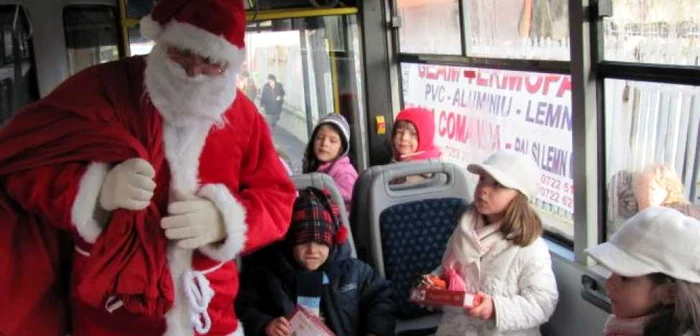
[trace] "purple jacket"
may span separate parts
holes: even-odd
[[[353,189],[355,182],[358,177],[358,173],[352,165],[348,156],[344,155],[336,160],[322,164],[317,170],[317,172],[324,173],[332,177],[338,188],[343,198],[347,212],[350,213]]]

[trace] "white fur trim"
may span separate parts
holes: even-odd
[[[175,285],[175,298],[173,306],[165,315],[166,321],[166,331],[163,336],[194,336],[195,332],[189,321],[189,305],[184,289],[183,274],[188,271],[192,271],[192,256],[193,250],[188,250],[177,248],[174,244],[168,247],[168,266]],[[227,336],[244,336],[242,324],[239,319],[238,328]]]
[[[159,22],[155,21],[150,14],[143,17],[140,21],[140,31],[143,36],[152,41],[156,41],[162,32],[163,31],[162,27]]]
[[[201,252],[211,258],[222,261],[234,260],[244,248],[246,240],[247,224],[245,223],[246,211],[243,205],[233,197],[226,186],[222,184],[207,184],[202,187],[198,193],[199,196],[207,198],[215,204],[223,216],[227,237],[223,243],[215,243],[200,248]]]
[[[102,223],[103,218],[99,218],[99,214],[100,210],[97,205],[101,188],[105,178],[109,170],[109,166],[105,163],[100,163],[94,162],[89,164],[79,183],[78,190],[71,211],[71,219],[78,234],[88,243],[94,243],[102,231],[104,223]]]
[[[215,35],[205,30],[190,24],[173,20],[166,25],[157,42],[165,42],[176,46],[182,48],[190,50],[201,56],[208,57],[218,61],[225,61],[229,63],[229,68],[237,73],[246,57],[245,48],[239,48],[231,43],[224,37]]]
[[[242,324],[240,320],[238,322],[238,328],[232,333],[227,336],[244,336],[244,329]]]
[[[179,128],[168,124],[164,124],[164,139],[165,153],[171,172],[171,189],[193,195],[197,190],[199,184],[198,180],[199,170],[199,159],[209,131],[214,122],[209,123],[196,123],[189,126]]]
[[[175,299],[172,308],[165,314],[166,322],[166,331],[163,336],[194,336],[194,330],[189,321],[189,312],[188,301],[183,286],[183,274],[187,271],[192,271],[192,250],[179,249],[175,245],[171,244],[168,249],[168,264],[175,288]]]

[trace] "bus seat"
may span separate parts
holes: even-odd
[[[399,320],[396,330],[403,332],[437,325],[439,317],[407,302],[410,287],[416,276],[430,272],[438,266],[448,240],[456,224],[456,219],[471,201],[472,192],[466,177],[466,170],[450,163],[431,161],[399,163],[378,167],[372,167],[360,177],[359,182],[368,184],[356,186],[356,193],[367,192],[365,197],[357,199],[366,204],[353,206],[355,216],[358,247],[362,253],[368,253],[370,263],[380,275],[391,281],[397,294],[396,299],[399,305]],[[396,178],[420,174],[432,174],[431,178],[422,183],[407,185],[389,185],[390,181]]]
[[[297,190],[302,190],[308,187],[312,187],[323,190],[327,190],[330,192],[332,200],[338,207],[341,215],[341,224],[345,226],[348,230],[348,245],[351,250],[351,254],[352,258],[357,258],[357,253],[349,220],[348,215],[343,198],[334,181],[330,176],[322,173],[313,172],[315,173],[291,176],[291,178],[295,185]]]
[[[399,163],[395,164],[372,166],[360,174],[354,186],[352,199],[353,205],[350,215],[350,224],[353,234],[356,239],[356,246],[358,258],[371,264],[369,246],[370,227],[368,223],[370,217],[368,213],[370,198],[370,189],[373,178],[382,174],[392,166]],[[432,178],[420,183],[412,184],[393,185],[391,189],[399,190],[419,188],[446,183],[446,175],[442,174],[437,174]],[[435,159],[431,159],[423,162],[436,163],[442,162]]]

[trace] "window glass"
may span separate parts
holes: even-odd
[[[138,55],[144,55],[149,54],[151,50],[155,44],[154,42],[143,37],[140,31],[140,26],[138,25],[128,29],[129,41],[129,52],[131,56]]]
[[[675,207],[695,216],[700,216],[700,175],[699,127],[700,123],[700,87],[611,79],[605,79],[605,86],[606,183],[607,199],[607,231],[608,237],[626,220],[642,208],[652,205]]]
[[[2,33],[3,43],[2,64],[0,64],[0,126],[9,119],[22,107],[37,100],[39,96],[35,65],[33,57],[29,24],[23,8],[17,5],[2,5],[0,9],[0,29]]]
[[[74,74],[92,65],[113,61],[119,59],[119,44],[117,19],[114,8],[109,6],[69,6],[64,9],[63,17],[68,56],[69,74]]]
[[[362,88],[361,80],[363,68],[361,61],[359,26],[355,15],[276,20],[261,24],[250,24],[246,33],[246,46],[247,58],[239,75],[238,87],[256,104],[271,128],[274,142],[281,157],[286,160],[296,174],[302,173],[303,154],[314,126],[319,119],[329,113],[339,112],[348,120],[353,134],[359,134],[356,127],[361,127],[361,122],[357,121],[363,109]],[[357,146],[351,146],[351,157],[353,157]]]
[[[465,0],[465,16],[467,53],[469,56],[502,58],[554,60],[569,60],[568,0]]]
[[[428,54],[443,54],[458,55],[462,53],[459,12],[459,0],[396,0],[397,8],[401,23],[399,34],[400,51],[405,53]]]
[[[456,163],[462,166],[483,161],[496,150],[505,149],[520,151],[533,157],[541,169],[541,189],[532,203],[539,211],[548,230],[567,239],[573,239],[572,120],[571,99],[571,83],[569,75],[535,73],[461,67],[402,63],[403,96],[405,107],[422,106],[433,110],[436,126],[435,142],[443,149],[443,159]],[[472,182],[476,183],[476,175],[471,174]]]
[[[604,56],[605,60],[648,63],[700,66],[700,1],[691,0],[656,1],[644,0],[613,0],[613,16],[604,20]]]

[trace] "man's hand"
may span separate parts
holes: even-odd
[[[184,249],[195,249],[212,243],[221,241],[226,237],[226,233],[222,216],[215,204],[208,199],[195,196],[187,196],[179,192],[175,191],[175,201],[168,206],[168,216],[161,219],[161,228],[165,230],[165,234],[168,239],[177,241],[177,246]]]
[[[151,198],[153,197],[156,184],[153,180],[155,177],[155,170],[149,162],[140,158],[134,158],[125,161],[113,167],[107,175],[100,190],[99,201],[100,207],[105,210],[110,211],[120,208],[130,210],[144,210],[150,203]]]
[[[470,308],[465,308],[464,311],[466,315],[483,320],[489,320],[494,318],[494,302],[492,297],[485,293],[480,292],[476,295],[481,298],[481,303],[474,307]]]
[[[265,332],[267,336],[291,336],[291,327],[289,323],[285,317],[278,317],[267,324],[266,329],[265,327]]]

